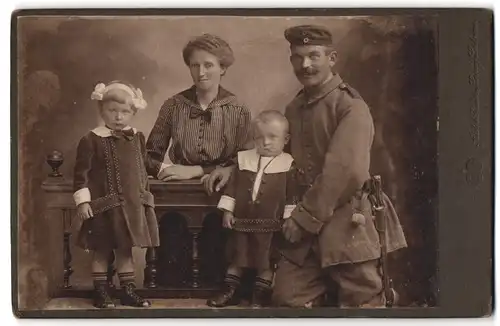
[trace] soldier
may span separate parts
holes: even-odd
[[[374,133],[374,126],[370,110],[357,91],[342,81],[341,77],[334,71],[337,55],[333,48],[332,35],[325,27],[306,25],[293,27],[285,30],[285,37],[290,44],[291,53],[290,60],[298,80],[304,87],[286,108],[286,116],[290,123],[290,139],[288,151],[295,159],[299,173],[300,201],[282,227],[282,238],[278,245],[282,255],[277,267],[273,297],[274,304],[281,306],[308,307],[321,304],[327,289],[325,282],[328,278],[338,284],[338,302],[341,307],[379,307],[385,305],[385,301],[380,263],[381,247],[368,196],[370,154]],[[384,200],[387,208],[387,248],[390,252],[407,246],[400,223],[389,200],[385,195]]]

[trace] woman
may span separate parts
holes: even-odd
[[[220,86],[221,80],[234,61],[233,52],[227,42],[215,35],[205,34],[191,40],[183,49],[183,59],[189,69],[193,82],[193,86],[169,98],[162,106],[146,145],[149,158],[149,174],[163,181],[203,178],[206,190],[210,194],[214,191],[218,192],[223,188],[231,175],[238,151],[247,149],[251,119],[250,111],[237,100],[236,96]],[[176,262],[182,266],[187,265],[189,261],[188,252],[189,242],[184,241],[188,233],[183,219],[179,216],[170,215],[160,224],[161,246],[159,254],[163,261]],[[202,275],[213,281],[221,271],[212,270],[211,265],[222,265],[224,245],[221,217],[206,218],[204,227],[206,232],[202,232],[200,250]],[[168,282],[186,281],[185,274],[176,266],[169,266],[163,273]],[[168,155],[173,164],[169,165],[162,162],[169,146]],[[221,266],[222,275],[225,266]]]
[[[151,161],[149,173],[161,180],[185,180],[207,176],[204,180],[209,192],[213,191],[214,178],[220,178],[223,184],[219,183],[217,191],[224,185],[231,173],[234,160],[238,151],[248,148],[246,144],[249,137],[251,115],[249,110],[237,101],[236,96],[220,86],[221,80],[227,70],[234,62],[233,52],[227,42],[215,35],[205,34],[190,41],[183,50],[183,58],[185,63],[189,68],[194,85],[188,89],[175,95],[166,101],[161,108],[158,117],[147,142],[147,150]],[[162,162],[170,141],[172,142],[168,155],[173,164],[169,166]]]

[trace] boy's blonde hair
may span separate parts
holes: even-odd
[[[284,115],[284,114],[279,111],[275,110],[265,110],[260,112],[254,120],[254,124],[256,127],[259,123],[263,123],[266,124],[272,121],[277,121],[281,123],[284,127],[285,132],[288,134],[289,130],[289,123],[287,119]]]

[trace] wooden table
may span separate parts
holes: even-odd
[[[207,215],[216,211],[216,206],[220,195],[208,196],[204,190],[200,180],[178,181],[164,182],[150,179],[151,191],[155,197],[156,213],[158,217],[170,212],[176,212],[180,214],[186,219],[193,246],[192,255],[192,281],[189,288],[182,287],[164,288],[157,285],[157,253],[155,248],[148,248],[146,252],[146,265],[144,271],[144,288],[138,290],[141,295],[154,298],[204,298],[210,295],[215,289],[202,286],[199,281],[199,266],[198,243],[203,221]],[[73,271],[71,266],[72,258],[70,247],[71,227],[71,221],[75,210],[75,206],[72,196],[73,192],[72,181],[61,177],[49,177],[42,185],[45,195],[47,209],[59,211],[63,221],[63,264],[64,268],[62,284],[58,286],[57,296],[72,297],[88,297],[90,289],[76,289],[71,285],[70,278]],[[109,279],[113,274],[110,269]]]

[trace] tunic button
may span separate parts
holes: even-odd
[[[311,171],[312,170],[312,166],[308,166],[308,170]]]
[[[260,202],[261,201],[257,200],[256,199],[255,204],[260,204]]]
[[[302,212],[305,210],[301,207],[299,207],[299,211]]]

